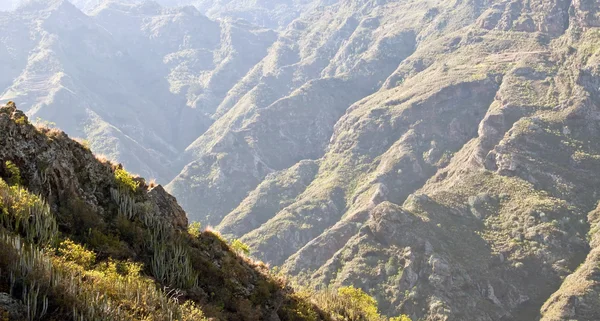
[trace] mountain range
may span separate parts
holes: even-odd
[[[597,242],[600,156],[600,2],[596,0],[439,0],[185,1],[128,3],[123,1],[78,2],[31,0],[12,11],[0,12],[0,101],[15,100],[27,115],[88,141],[92,151],[123,163],[129,171],[157,179],[177,198],[191,220],[213,226],[228,238],[239,239],[249,245],[253,254],[307,286],[354,285],[374,296],[385,315],[408,314],[416,320],[600,320]]]

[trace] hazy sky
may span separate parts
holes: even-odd
[[[0,11],[4,11],[12,9],[16,4],[19,1],[17,0],[0,0]]]
[[[67,0],[69,1],[81,9],[84,10],[92,8],[103,2],[105,0]],[[18,4],[29,0],[0,0],[0,11],[5,11],[9,10],[14,9],[18,6]],[[172,6],[187,5],[195,3],[195,1],[189,0],[153,0],[164,6]],[[120,0],[121,2],[130,3],[142,2],[145,0]]]

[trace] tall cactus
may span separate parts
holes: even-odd
[[[26,241],[44,246],[51,244],[56,239],[58,232],[58,226],[56,220],[52,214],[49,205],[39,197],[31,193],[19,186],[8,186],[5,182],[0,179],[0,225],[5,228],[23,235]]]

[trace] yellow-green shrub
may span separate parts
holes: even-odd
[[[188,225],[188,233],[194,237],[194,238],[198,238],[201,234],[202,233],[201,228],[201,223],[197,222],[192,222],[192,223]]]
[[[341,287],[336,290],[332,289],[311,292],[308,296],[313,303],[335,320],[344,321],[383,321],[387,320],[378,313],[376,300],[360,289],[352,286],[347,287]]]
[[[85,265],[91,261],[89,252],[82,246],[71,241],[63,242],[61,255],[54,255],[36,246],[24,243],[20,237],[10,235],[6,230],[0,229],[0,268],[6,274],[10,274],[13,281],[12,289],[17,282],[35,294],[26,303],[29,309],[39,317],[44,315],[46,311],[54,311],[61,320],[71,319],[98,320],[142,320],[149,321],[180,320],[184,321],[205,320],[202,312],[193,302],[187,302],[181,305],[176,300],[157,288],[153,280],[141,275],[142,266],[138,263],[109,260],[86,269]],[[48,309],[48,298],[52,298],[52,308]]]
[[[25,189],[18,185],[10,186],[0,178],[0,226],[23,236],[28,242],[39,244],[43,246],[51,244],[55,239],[58,233],[58,227],[55,218],[50,212],[49,206],[39,197],[30,193]]]
[[[350,306],[359,311],[368,319],[376,319],[379,315],[377,309],[377,303],[375,299],[367,294],[361,289],[351,286],[339,288],[337,292],[340,299],[347,301]]]
[[[81,266],[85,269],[89,269],[96,260],[96,256],[94,252],[87,250],[82,245],[74,243],[69,238],[61,243],[58,249],[58,254],[66,260],[71,261]]]
[[[230,246],[232,250],[239,254],[242,253],[246,255],[249,255],[250,253],[250,248],[249,246],[238,239],[236,239],[232,241]]]
[[[121,168],[119,168],[115,170],[115,178],[119,187],[120,190],[127,191],[135,192],[139,186],[139,183],[135,181],[133,176],[125,170]]]
[[[5,167],[7,171],[10,176],[8,179],[8,184],[11,185],[20,185],[21,183],[21,175],[19,167],[11,161],[6,161],[5,163]]]

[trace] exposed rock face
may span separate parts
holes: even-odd
[[[148,197],[152,202],[156,204],[160,215],[164,217],[168,222],[172,222],[173,226],[180,229],[186,229],[188,225],[188,221],[187,216],[184,210],[179,205],[174,197],[165,191],[161,185],[157,185],[156,187],[151,188],[148,192]]]
[[[383,311],[390,315],[406,313],[419,320],[476,320],[595,319],[595,253],[587,235],[591,233],[585,215],[596,207],[600,149],[594,137],[598,137],[598,39],[593,6],[571,1],[489,1],[458,4],[421,5],[414,16],[396,18],[413,23],[401,33],[415,38],[414,51],[388,70],[380,89],[347,106],[331,129],[331,139],[325,140],[311,132],[300,140],[293,135],[304,129],[287,132],[285,128],[295,126],[299,108],[293,105],[289,109],[294,121],[284,117],[269,117],[272,107],[262,108],[259,97],[277,105],[301,95],[314,115],[311,88],[275,101],[288,67],[280,69],[278,82],[267,83],[252,72],[245,81],[252,95],[238,95],[238,104],[227,105],[227,114],[188,149],[202,161],[194,161],[168,187],[192,203],[195,195],[217,200],[223,190],[234,193],[225,206],[203,198],[208,207],[194,214],[212,223],[224,218],[219,227],[251,245],[255,255],[312,284],[356,285],[376,296]],[[351,33],[347,44],[359,38],[361,27],[378,30],[387,16],[392,5],[370,6],[368,19],[355,15],[344,20],[337,34]],[[319,168],[309,182],[274,183],[274,177],[286,177],[297,171],[293,158],[313,159]],[[313,39],[318,21],[330,21],[328,15],[312,21],[308,12],[288,27],[305,39]],[[352,60],[352,49],[333,47],[323,52],[336,52],[320,74],[342,72],[349,64],[336,65],[338,56]],[[302,50],[288,58],[279,43],[276,61],[306,62]],[[331,5],[343,15],[346,3]],[[194,181],[201,186],[185,190],[187,181]],[[324,144],[315,149],[305,141]],[[280,143],[261,145],[261,140]],[[332,102],[325,105],[343,108]]]
[[[600,222],[600,208],[597,208],[588,215],[588,221],[590,225],[591,250],[582,264],[576,271],[565,279],[559,290],[552,295],[542,308],[541,313],[541,320],[565,320],[569,319],[592,320],[600,319],[600,312],[598,308],[600,301],[599,290],[600,292],[600,253],[599,249],[600,243],[600,234],[598,234],[598,230]]]
[[[587,28],[600,27],[600,10],[597,0],[573,0],[573,6],[576,11],[576,15],[574,18],[581,27]]]
[[[191,161],[166,188],[176,195],[191,217],[197,217],[210,224],[216,225],[231,211],[271,172],[286,169],[303,159],[316,159],[324,154],[336,123],[351,104],[376,90],[401,61],[412,53],[416,44],[415,33],[412,29],[413,20],[399,20],[387,14],[404,10],[403,4],[392,4],[383,13],[371,7],[367,2],[340,2],[324,8],[325,14],[319,10],[311,11],[302,19],[295,21],[284,31],[265,58],[230,92],[220,107],[224,113],[209,130],[188,147],[184,160]],[[364,12],[354,15],[364,8]]]
[[[299,298],[282,280],[273,278],[264,263],[250,260],[235,253],[221,237],[209,231],[199,231],[189,235],[186,214],[171,195],[160,185],[149,187],[143,178],[132,176],[122,172],[122,166],[95,157],[90,150],[58,130],[35,127],[28,122],[23,112],[16,109],[15,103],[0,107],[0,175],[5,190],[6,182],[17,184],[47,201],[60,231],[60,240],[70,239],[95,253],[94,271],[102,272],[106,262],[127,261],[150,267],[158,255],[158,248],[179,253],[168,257],[178,261],[176,275],[192,272],[194,286],[176,285],[169,283],[153,268],[144,269],[141,276],[127,275],[138,282],[148,282],[152,286],[168,287],[183,303],[191,300],[202,305],[202,320],[244,320],[249,317],[254,320],[329,320],[328,316],[309,302]],[[55,320],[64,320],[72,317],[73,305],[64,302],[61,290],[64,286],[81,287],[83,282],[90,282],[90,288],[98,284],[94,277],[82,277],[79,282],[52,284],[52,290],[38,293],[48,298],[50,308],[44,318]],[[0,292],[0,320],[25,320],[28,312],[21,304]],[[3,268],[0,272],[3,290],[9,284],[14,291],[20,292],[22,282],[41,282],[19,276],[15,284],[10,284],[12,278],[5,268],[8,259],[31,260],[16,253],[3,252]],[[16,208],[23,205],[13,200],[7,204],[0,204],[4,212],[7,205]],[[36,272],[39,265],[28,262],[21,265]],[[56,275],[72,275],[54,265]],[[124,303],[116,302],[138,310],[133,300]],[[300,316],[298,311],[307,312],[310,317]],[[44,267],[43,273],[49,273],[49,267]],[[130,315],[134,320],[142,314]],[[96,292],[98,297],[107,292]],[[5,236],[10,234],[2,227]],[[19,214],[28,212],[21,208]]]
[[[560,35],[568,28],[570,16],[568,11],[571,5],[571,1],[565,0],[551,0],[549,1],[534,1],[530,2],[522,1],[498,1],[489,9],[483,14],[479,21],[479,25],[486,29],[497,29],[507,31],[512,30],[520,32],[543,32],[552,35]]]
[[[27,308],[20,302],[16,300],[6,293],[0,293],[0,317],[5,318],[12,321],[23,321],[27,319]]]
[[[37,128],[28,123],[27,117],[12,102],[0,108],[0,145],[1,172],[5,171],[4,165],[6,161],[11,161],[20,169],[22,178],[30,190],[43,196],[56,212],[65,207],[78,207],[78,212],[87,207],[90,212],[98,213],[101,219],[112,200],[111,189],[118,189],[114,179],[113,164],[107,161],[98,161],[88,148],[71,139],[63,132],[53,129]],[[143,198],[148,201],[151,207],[156,208],[158,215],[177,228],[185,229],[187,225],[187,217],[173,196],[169,195],[160,185],[144,193]],[[78,229],[76,220],[65,219],[65,224],[71,224],[70,228]],[[142,178],[141,189],[147,188]],[[74,213],[62,213],[69,216]]]
[[[248,196],[239,206],[226,217],[217,228],[223,235],[243,235],[259,227],[273,217],[281,210],[292,203],[298,195],[300,195],[314,178],[318,170],[318,166],[317,162],[304,160],[286,170],[271,174],[253,191]]]

